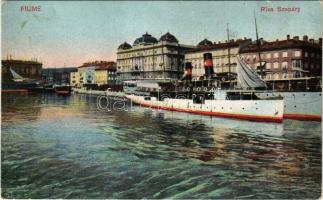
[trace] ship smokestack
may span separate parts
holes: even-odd
[[[204,53],[203,55],[204,59],[204,63],[205,75],[207,79],[210,79],[212,76],[214,72],[213,68],[213,64],[212,55],[211,53]]]
[[[185,64],[184,75],[183,80],[186,80],[191,81],[192,79],[192,63],[190,62],[186,62]]]

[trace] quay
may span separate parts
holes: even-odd
[[[124,98],[126,97],[124,92],[117,92],[111,91],[105,90],[107,91],[97,90],[89,90],[83,89],[73,88],[73,92],[76,93],[81,94],[85,94],[99,96],[106,96],[120,98]]]

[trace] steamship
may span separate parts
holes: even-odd
[[[211,53],[204,53],[204,63],[206,78],[205,84],[210,88],[202,91],[198,91],[193,86],[191,81],[192,77],[192,64],[189,62],[185,63],[185,71],[183,79],[181,82],[173,83],[161,83],[157,84],[157,87],[151,87],[141,84],[140,89],[136,92],[132,92],[126,95],[126,97],[136,104],[146,107],[181,112],[230,118],[245,120],[265,122],[274,122],[281,123],[283,119],[284,102],[282,96],[272,97],[267,97],[261,98],[255,95],[255,91],[249,90],[243,90],[225,89],[221,88],[221,81],[214,77],[212,58]],[[239,76],[242,82],[252,83],[255,88],[264,87],[265,83],[258,76],[242,65]]]

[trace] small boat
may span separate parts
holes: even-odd
[[[50,83],[47,83],[43,85],[43,92],[46,93],[54,93],[55,91],[54,84]]]
[[[60,95],[67,96],[71,94],[71,86],[70,86],[66,84],[67,85],[63,84],[65,85],[54,85],[54,89],[56,94]]]

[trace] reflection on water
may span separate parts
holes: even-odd
[[[99,110],[96,106],[96,97],[77,95],[69,97],[61,97],[54,95],[18,95],[8,94],[2,97],[2,196],[6,198],[223,198],[319,198],[321,191],[321,122],[303,122],[292,120],[285,120],[283,124],[259,123],[165,111],[158,111],[137,107],[133,107],[133,112],[117,111],[110,112]]]

